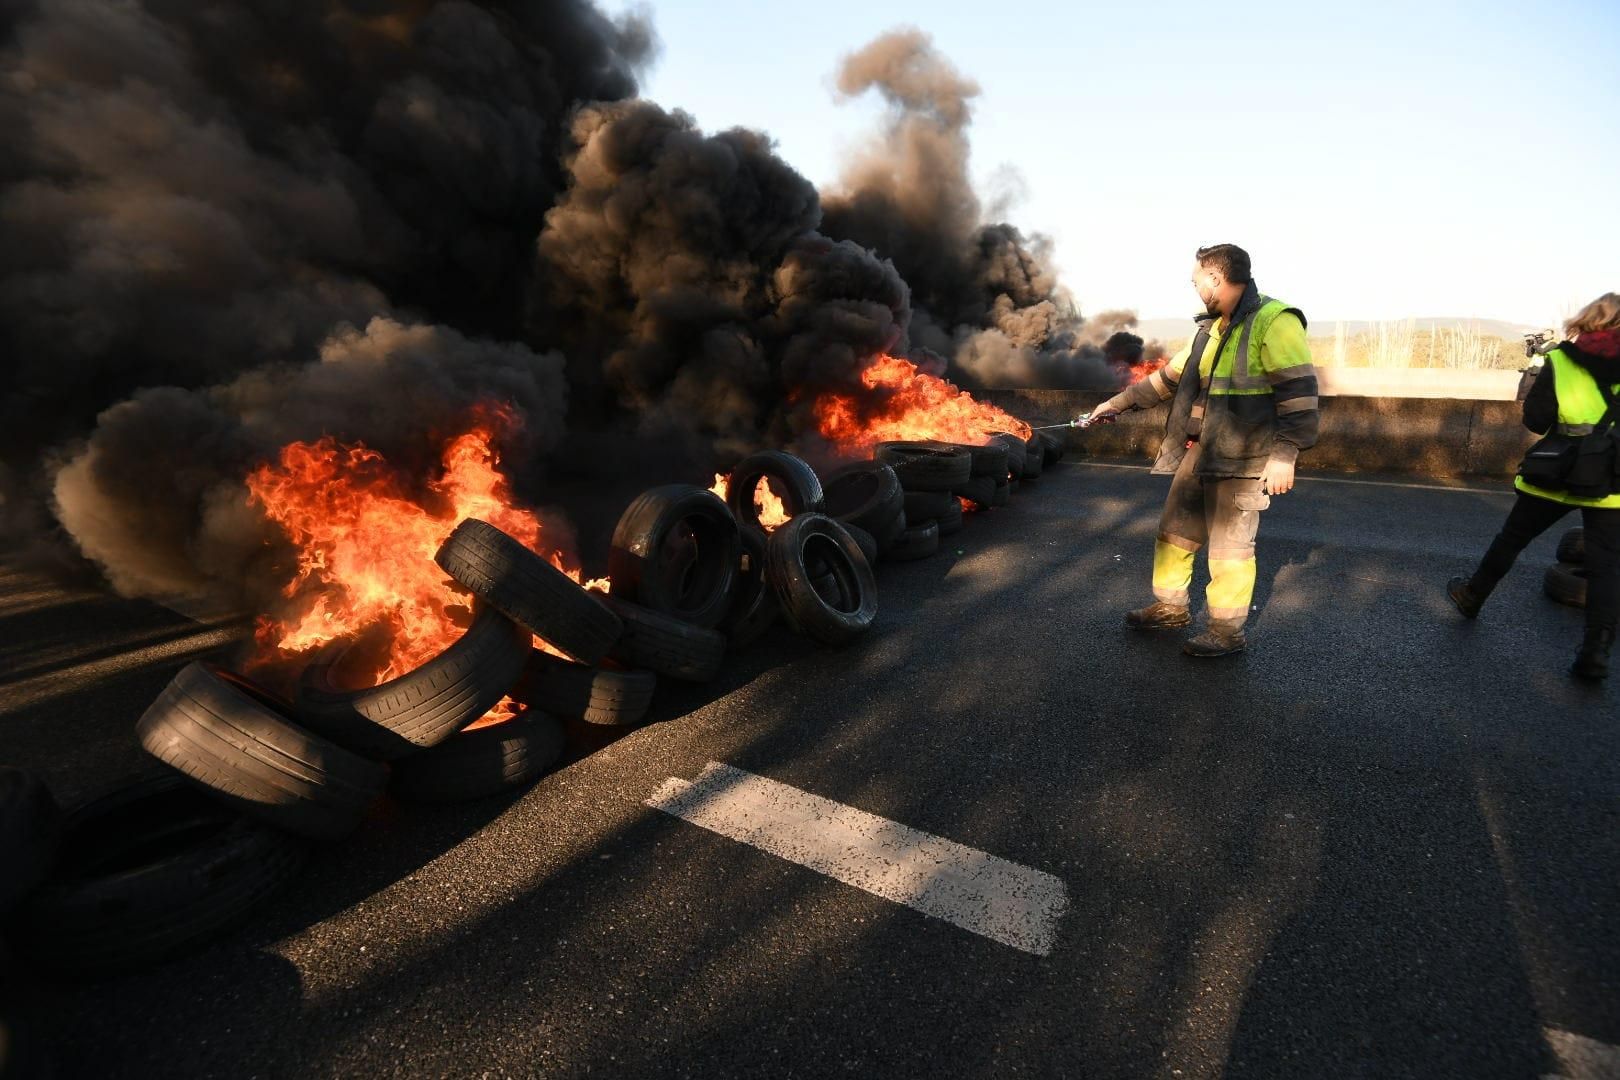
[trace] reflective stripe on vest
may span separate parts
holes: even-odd
[[[1262,297],[1261,304],[1239,327],[1229,328],[1220,341],[1211,377],[1209,393],[1227,395],[1259,395],[1273,393],[1271,380],[1262,368],[1261,351],[1266,334],[1277,317],[1292,309],[1283,301]],[[1235,336],[1238,342],[1235,348],[1229,346]]]

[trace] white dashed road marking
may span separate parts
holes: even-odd
[[[645,802],[649,806],[873,894],[910,907],[996,941],[1040,956],[1051,953],[1058,923],[1068,906],[1067,886],[1055,876],[720,763],[710,762],[694,782],[670,777]]]

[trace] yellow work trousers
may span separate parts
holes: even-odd
[[[1205,595],[1210,619],[1242,624],[1248,615],[1256,578],[1255,544],[1261,511],[1269,506],[1269,497],[1260,490],[1260,478],[1201,478],[1195,474],[1201,448],[1195,443],[1177,469],[1162,514],[1154,555],[1153,590],[1156,599],[1176,607],[1188,607],[1196,553],[1206,547],[1211,580]]]

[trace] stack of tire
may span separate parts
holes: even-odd
[[[853,473],[839,477],[831,490],[836,505],[854,508],[854,514],[840,517],[828,511],[828,492],[817,475],[804,460],[780,451],[763,451],[746,457],[728,476],[728,502],[738,525],[743,551],[730,625],[733,647],[741,647],[758,638],[779,615],[796,631],[828,645],[844,645],[869,629],[878,611],[874,566],[878,558],[879,538],[893,525],[882,497],[868,512],[859,506],[864,481]],[[768,482],[782,499],[789,521],[769,529],[759,521],[754,502],[756,486]]]
[[[1548,567],[1544,576],[1544,591],[1548,597],[1560,603],[1579,608],[1586,607],[1588,583],[1584,547],[1584,528],[1574,527],[1565,532],[1557,546],[1555,563]]]

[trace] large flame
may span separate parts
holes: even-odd
[[[760,525],[768,532],[773,531],[790,520],[784,500],[780,497],[767,477],[760,477],[754,492],[754,506]],[[709,490],[725,501],[729,491],[729,478],[724,474],[716,473],[714,483]]]
[[[1163,355],[1156,358],[1141,361],[1128,366],[1126,385],[1134,385],[1166,365],[1168,358]]]
[[[980,402],[948,381],[923,372],[907,360],[880,353],[861,374],[862,383],[872,393],[858,396],[829,392],[818,396],[812,407],[819,432],[844,456],[869,455],[879,442],[932,440],[981,446],[998,432],[1008,432],[1027,439],[1032,432],[1028,425],[995,406]]]
[[[329,437],[285,446],[276,462],[257,467],[246,479],[251,501],[283,530],[297,551],[297,571],[283,589],[288,605],[279,615],[260,618],[256,635],[264,662],[306,654],[334,640],[379,633],[387,637],[386,660],[373,674],[374,685],[414,670],[454,642],[464,629],[466,601],[432,559],[459,521],[472,516],[489,522],[550,561],[578,582],[582,575],[546,537],[541,521],[532,511],[514,506],[493,445],[496,435],[515,420],[506,411],[482,410],[469,431],[448,441],[442,453],[442,476],[428,484],[433,498],[420,501],[382,455],[364,446],[341,444]],[[598,579],[586,585],[602,591],[607,583]]]

